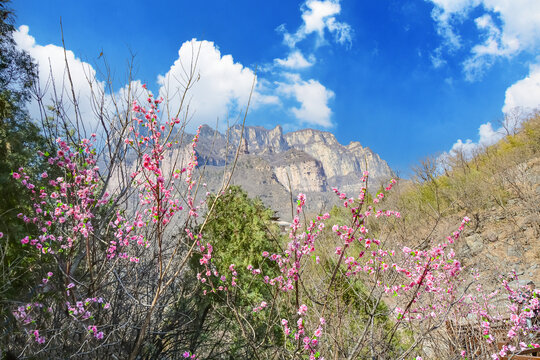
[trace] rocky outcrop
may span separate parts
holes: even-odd
[[[267,205],[276,205],[272,198],[279,198],[277,205],[283,207],[284,199],[290,198],[290,193],[304,192],[313,194],[319,207],[328,202],[335,195],[329,190],[336,185],[341,191],[354,193],[360,189],[362,174],[367,168],[370,172],[370,182],[372,191],[392,177],[393,173],[385,161],[367,147],[363,147],[359,142],[351,142],[348,146],[341,145],[332,133],[311,129],[306,129],[284,134],[282,127],[278,125],[273,129],[248,126],[244,128],[242,137],[242,127],[237,125],[222,134],[207,126],[201,128],[199,144],[196,149],[199,161],[199,167],[205,167],[207,177],[217,177],[207,181],[211,190],[218,190],[220,182],[216,178],[223,177],[239,152],[238,167],[233,175],[232,182],[242,186],[253,196],[258,196],[266,200]],[[290,214],[290,210],[283,211],[277,207],[273,209]],[[184,142],[186,151],[190,145]],[[289,201],[285,201],[285,205],[289,207]]]
[[[307,192],[324,192],[328,190],[328,186],[324,169],[321,162],[301,150],[291,149],[284,153],[276,155],[273,159],[274,172],[279,182],[288,188],[289,184],[292,189],[298,189]]]
[[[246,127],[244,133],[244,138],[246,139],[248,150],[252,153],[259,155],[272,154],[280,153],[286,151],[290,148],[283,135],[282,127],[278,125],[274,129],[270,130],[260,127]],[[236,138],[240,137],[241,131],[240,127],[234,128]]]
[[[370,173],[371,179],[374,184],[391,178],[393,174],[386,162],[368,148],[363,148],[359,142],[352,142],[346,146],[339,144],[334,135],[330,133],[310,129],[306,129],[290,133],[285,135],[288,145],[296,149],[302,150],[320,161],[328,178],[328,181],[331,186],[347,185],[347,189],[341,189],[344,191],[350,191],[354,188],[358,189],[362,172],[367,169]]]

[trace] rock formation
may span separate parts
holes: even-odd
[[[202,126],[197,152],[199,160],[199,168],[205,171],[205,181],[212,192],[219,189],[235,158],[239,146],[237,167],[230,182],[243,186],[253,196],[259,196],[268,205],[278,212],[280,216],[290,218],[290,191],[295,197],[298,192],[306,192],[311,199],[310,205],[313,212],[332,202],[334,195],[331,191],[333,186],[352,195],[360,189],[362,173],[367,168],[370,172],[370,189],[375,190],[392,177],[393,173],[388,164],[370,149],[362,146],[359,142],[352,142],[346,146],[340,144],[332,133],[307,128],[284,134],[282,127],[278,125],[274,129],[246,126],[242,137],[242,126],[233,126],[223,134],[207,126]]]

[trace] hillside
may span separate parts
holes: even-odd
[[[515,270],[524,283],[530,280],[540,283],[540,188],[540,116],[537,114],[523,124],[521,128],[492,146],[483,149],[466,160],[463,154],[455,153],[446,158],[426,159],[416,169],[416,174],[410,182],[403,183],[390,201],[402,211],[406,220],[399,239],[415,239],[413,245],[424,245],[439,241],[451,231],[464,215],[471,218],[470,226],[463,233],[464,237],[456,243],[456,255],[470,269],[476,269],[496,282],[500,282],[499,276],[507,276],[510,271]]]

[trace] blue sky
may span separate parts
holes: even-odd
[[[191,92],[192,128],[200,123],[226,124],[227,113],[233,122],[239,109],[245,107],[256,67],[258,78],[248,124],[270,127],[280,124],[288,130],[310,127],[333,132],[341,143],[359,141],[376,152],[401,174],[407,175],[409,167],[425,156],[462,148],[468,152],[497,140],[502,132],[498,122],[516,106],[532,109],[540,105],[540,0],[376,0],[172,1],[155,4],[139,1],[20,1],[11,4],[17,16],[17,43],[39,61],[43,88],[47,79],[45,75],[52,67],[56,82],[63,77],[60,24],[62,18],[68,58],[74,73],[81,99],[89,95],[88,86],[81,85],[90,77],[103,87],[105,60],[110,69],[116,92],[126,85],[127,62],[135,54],[135,87],[145,82],[154,93],[169,94],[175,105],[175,82],[181,75],[181,67],[190,63],[192,50],[200,49],[197,73],[202,76]]]

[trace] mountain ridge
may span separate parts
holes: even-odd
[[[310,194],[314,203],[312,207],[321,207],[335,201],[335,196],[332,191],[332,187],[338,187],[341,191],[354,195],[362,186],[361,179],[363,171],[370,170],[370,191],[375,190],[395,175],[387,163],[368,147],[363,147],[359,141],[352,141],[347,145],[342,145],[331,132],[314,129],[302,129],[291,132],[285,132],[280,124],[271,129],[260,126],[245,126],[242,133],[242,125],[235,125],[222,133],[204,124],[200,131],[199,142],[196,149],[200,167],[204,167],[206,180],[211,191],[217,191],[221,185],[223,176],[229,172],[228,165],[232,163],[240,146],[237,166],[230,183],[239,185],[246,189],[251,196],[260,198],[281,215],[290,214],[290,194],[295,195],[300,192]],[[286,209],[283,204],[288,204]]]

